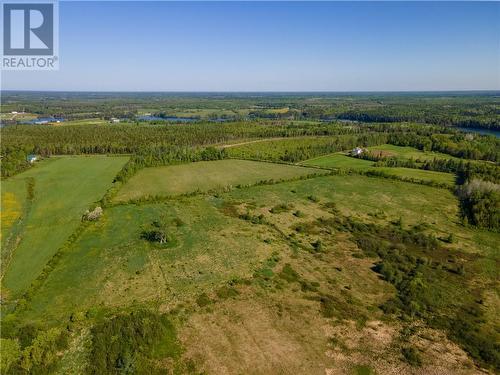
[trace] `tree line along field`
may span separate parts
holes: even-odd
[[[468,136],[449,128],[409,123],[372,123],[304,122],[270,118],[239,122],[156,125],[69,125],[2,128],[2,165],[7,165],[9,173],[2,178],[2,293],[1,372],[8,374],[113,374],[120,373],[155,374],[242,373],[375,374],[398,373],[420,374],[495,373],[500,367],[499,351],[498,248],[500,235],[494,223],[498,214],[498,140],[492,137]],[[297,109],[298,98],[243,99],[167,98],[163,100],[186,114],[213,110],[215,103],[228,112],[262,100],[262,115],[282,116]],[[79,96],[62,104],[59,110],[91,111],[95,105],[110,108],[127,100],[139,109],[150,102],[145,98],[118,99],[105,96],[89,101]],[[26,166],[21,156],[33,152],[43,159]],[[366,150],[357,158],[349,154],[355,146]],[[326,111],[329,98],[319,98],[319,107]],[[395,114],[405,104],[394,97]],[[36,99],[17,97],[20,102],[28,102]]]

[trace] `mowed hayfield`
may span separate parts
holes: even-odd
[[[376,154],[378,153],[384,157],[395,157],[405,159],[425,160],[442,159],[449,159],[460,160],[450,155],[437,152],[426,151],[422,151],[417,149],[413,147],[407,147],[399,146],[388,144],[383,145],[368,147],[367,149]]]
[[[374,162],[367,160],[351,157],[342,152],[334,153],[335,154],[326,155],[310,159],[300,163],[300,165],[311,166],[315,166],[327,168],[341,168],[348,169],[365,170],[369,169],[373,166]]]
[[[304,167],[253,161],[230,159],[232,160],[207,161],[178,165],[147,168],[141,170],[128,181],[119,191],[114,200],[122,202],[149,196],[174,196],[199,191],[207,191],[217,189],[224,189],[232,186],[254,184],[266,180],[272,180],[291,179],[312,174],[324,174],[326,171]]]
[[[433,171],[417,169],[396,167],[396,168],[383,167],[379,167],[374,169],[376,171],[380,171],[385,173],[391,175],[404,178],[409,178],[417,180],[425,181],[429,181],[446,184],[452,186],[455,184],[455,175],[449,173]]]
[[[348,169],[362,171],[366,171],[370,170],[375,171],[382,172],[388,175],[403,178],[447,184],[451,186],[455,184],[455,176],[450,173],[432,171],[408,168],[394,167],[374,167],[374,162],[371,161],[348,156],[343,153],[336,153],[307,160],[299,164],[309,166],[315,166],[324,168],[343,169]]]
[[[19,212],[17,206],[12,204],[12,196],[8,190],[15,189],[20,194],[27,189],[22,185],[31,179],[34,187],[30,209],[22,220],[22,226],[18,234],[20,240],[13,252],[8,264],[3,264],[5,273],[3,279],[3,288],[9,297],[17,296],[25,290],[40,273],[47,262],[63,244],[69,236],[73,233],[80,223],[82,215],[89,206],[100,199],[111,186],[114,177],[128,159],[127,157],[81,156],[79,157],[55,157],[39,162],[31,169],[2,182],[2,190],[5,186],[7,191],[2,191],[2,201],[14,220],[16,216],[13,211]],[[23,198],[19,198],[21,203]]]

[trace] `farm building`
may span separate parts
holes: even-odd
[[[352,155],[357,156],[363,153],[363,149],[359,147],[355,147],[357,148],[354,148],[351,152]]]
[[[33,163],[38,159],[36,155],[33,154],[29,154],[26,159],[28,163]]]

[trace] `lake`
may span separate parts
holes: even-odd
[[[41,118],[38,118],[26,121],[23,121],[22,124],[28,124],[35,125],[51,123],[58,122],[63,122],[64,120],[63,118],[45,117]]]
[[[462,127],[458,127],[456,128],[464,132],[475,133],[481,134],[484,135],[492,135],[498,138],[500,138],[500,131],[498,130],[489,129],[477,128],[470,128]]]

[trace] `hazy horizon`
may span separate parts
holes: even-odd
[[[5,91],[150,92],[406,92],[500,91],[500,2],[179,2],[67,2],[60,2],[60,71],[2,71],[1,89]]]

